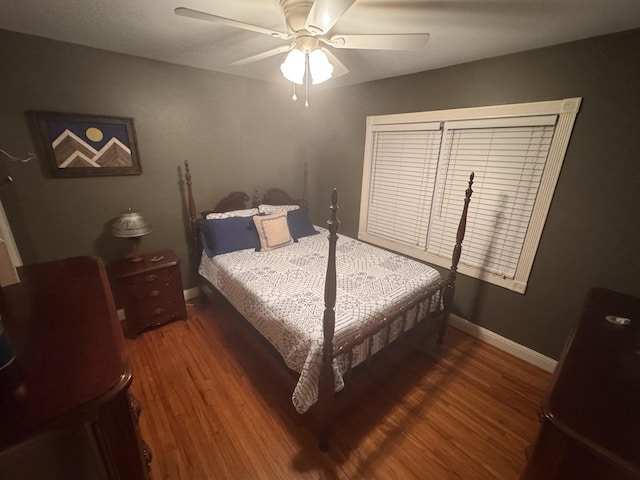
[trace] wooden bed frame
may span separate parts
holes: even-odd
[[[325,284],[323,325],[324,341],[317,402],[304,415],[312,418],[319,437],[319,447],[324,451],[328,450],[328,439],[332,422],[336,415],[345,409],[366,390],[377,383],[415,350],[434,337],[438,345],[442,343],[453,301],[457,269],[461,254],[474,175],[471,173],[457,232],[450,270],[447,276],[405,304],[385,314],[382,320],[338,344],[334,344],[336,291],[336,245],[340,223],[337,216],[338,208],[338,190],[334,189],[331,196],[331,217],[327,223],[329,234],[329,250]],[[210,210],[198,212],[194,201],[189,163],[185,160],[185,179],[187,187],[191,232],[198,258],[202,251],[199,232],[199,224],[209,212],[223,212],[248,208],[246,204],[250,199],[245,192],[233,192],[227,195]],[[292,392],[299,374],[289,369],[273,346],[267,341],[246,320],[247,339]],[[306,204],[307,171],[305,167],[304,194],[302,200],[295,200],[279,188],[270,188],[261,199],[255,194],[252,201],[254,207],[261,203],[275,205]],[[428,306],[420,322],[393,342],[388,341],[391,324],[400,318],[404,329],[408,312],[418,305],[426,302]],[[383,348],[372,355],[369,347],[366,360],[352,368],[354,348],[367,342],[371,348],[374,336],[382,332],[386,340]],[[334,372],[332,366],[333,359],[341,355],[348,355],[348,368],[344,375],[345,387],[339,392],[334,392]],[[441,293],[444,309],[431,313],[431,304],[436,293]],[[216,289],[204,279],[211,288]],[[198,220],[198,213],[203,217]]]

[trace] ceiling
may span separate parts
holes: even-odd
[[[357,0],[331,30],[331,34],[398,33],[430,33],[430,38],[425,50],[418,52],[400,52],[334,49],[333,53],[351,71],[320,86],[342,86],[432,69],[640,27],[640,0]],[[18,0],[0,2],[0,28],[4,29],[177,64],[275,82],[285,82],[278,69],[286,54],[242,66],[230,66],[234,61],[286,44],[283,40],[227,26],[176,16],[173,10],[181,6],[280,31],[286,31],[279,0]]]

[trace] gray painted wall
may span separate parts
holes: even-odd
[[[341,189],[342,232],[355,237],[357,230],[366,115],[371,115],[556,99],[573,96],[584,98],[525,296],[462,276],[456,298],[456,313],[506,337],[556,359],[575,320],[588,287],[598,285],[640,295],[638,242],[640,235],[638,223],[640,172],[638,164],[640,116],[639,30],[352,87],[312,90],[311,109],[290,101],[290,86],[265,83],[0,31],[0,61],[4,68],[0,81],[0,147],[15,153],[36,150],[25,115],[26,110],[49,110],[134,117],[143,171],[142,176],[51,179],[42,160],[21,164],[0,162],[0,176],[11,175],[17,180],[0,193],[25,264],[78,255],[100,255],[108,261],[127,254],[128,244],[109,235],[108,223],[129,206],[140,209],[155,229],[142,240],[143,253],[171,247],[183,260],[182,271],[186,289],[196,285],[187,232],[181,164],[187,158],[193,167],[195,195],[200,207],[210,206],[227,191],[263,189],[274,184],[300,195],[304,160],[309,162],[311,173],[310,194],[313,219],[321,224],[326,217],[331,186]]]
[[[299,135],[310,130],[311,112],[291,102],[289,85],[277,85],[101,51],[0,30],[0,62],[4,71],[0,78],[0,147],[15,153],[37,150],[25,113],[29,109],[134,117],[143,174],[139,176],[76,178],[50,178],[43,158],[26,164],[0,162],[0,176],[11,175],[16,182],[0,191],[24,264],[80,255],[99,255],[109,260],[126,255],[130,248],[126,241],[111,237],[109,223],[128,207],[139,209],[155,230],[142,239],[141,252],[150,252],[170,247],[183,259],[182,272],[186,289],[196,283],[195,268],[190,261],[187,230],[188,220],[184,199],[183,162],[188,158],[192,169],[195,194],[200,207],[212,207],[225,192],[236,190],[252,191],[275,185],[301,196],[306,144]]]
[[[568,335],[578,317],[583,301],[589,287],[601,286],[640,296],[640,155],[640,29],[628,32],[371,83],[338,91],[321,114],[334,120],[324,152],[326,159],[315,191],[324,192],[334,185],[341,189],[342,232],[357,235],[360,189],[364,150],[365,116],[374,115],[551,100],[580,96],[584,98],[577,119],[525,295],[462,276],[456,294],[456,313],[492,331],[557,359]]]

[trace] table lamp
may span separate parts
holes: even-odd
[[[127,212],[122,212],[118,218],[112,223],[112,235],[121,238],[130,238],[132,246],[132,262],[138,262],[142,261],[142,257],[138,254],[138,248],[141,237],[150,233],[152,230],[151,224],[145,221],[139,211],[129,208]]]

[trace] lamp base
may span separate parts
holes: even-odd
[[[131,240],[132,250],[132,258],[129,260],[134,263],[138,263],[143,261],[143,257],[139,255],[138,248],[140,241],[141,237],[131,237],[130,240]]]

